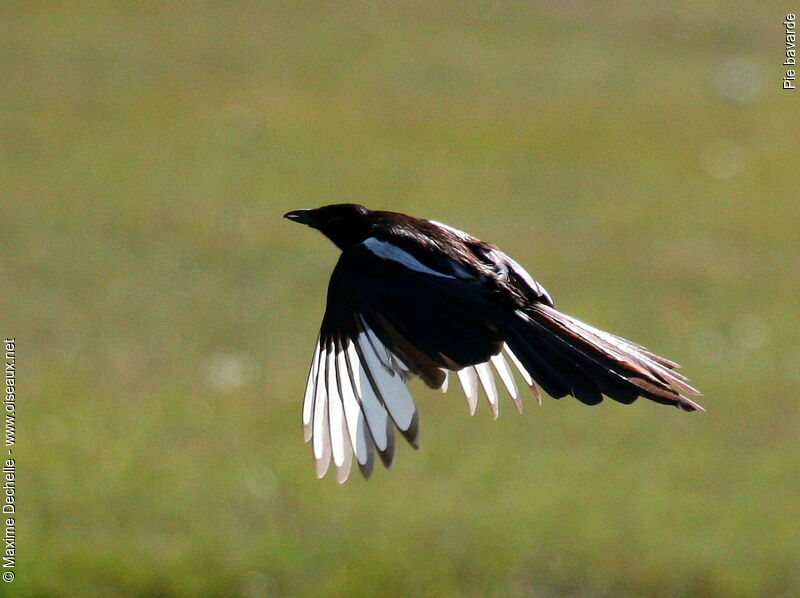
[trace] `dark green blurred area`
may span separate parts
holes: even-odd
[[[17,337],[19,510],[17,579],[2,590],[15,596],[582,596],[794,596],[800,594],[800,346],[800,208],[797,178],[800,92],[782,91],[785,3],[665,3],[247,3],[6,3],[0,10],[0,120],[3,259],[0,265],[0,334]],[[280,219],[288,209],[351,201],[440,220],[499,244],[547,287],[562,310],[677,360],[701,391],[706,413],[688,414],[653,404],[582,406],[572,399],[528,401],[521,417],[506,400],[495,423],[484,404],[472,419],[458,387],[443,396],[413,382],[421,419],[421,450],[399,447],[395,468],[338,487],[332,477],[317,481],[300,428],[301,397],[336,249],[320,235]]]

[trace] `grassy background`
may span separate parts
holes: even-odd
[[[0,333],[18,340],[20,510],[18,579],[0,590],[18,596],[667,596],[793,596],[800,593],[799,318],[798,93],[781,91],[784,3],[493,2],[93,3],[7,2],[0,9],[0,179],[3,252],[0,268]],[[705,414],[690,415],[652,404],[583,406],[570,399],[529,406],[520,418],[507,400],[496,423],[484,405],[472,419],[457,388],[444,396],[413,383],[421,415],[421,451],[400,447],[394,470],[338,487],[331,477],[317,482],[299,426],[301,396],[336,249],[319,235],[280,219],[288,209],[348,201],[439,219],[499,244],[543,282],[562,310],[676,358],[704,395]]]

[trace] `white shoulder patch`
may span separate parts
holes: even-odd
[[[379,240],[371,236],[362,243],[374,254],[384,259],[395,261],[412,270],[422,273],[448,278],[453,278],[452,276],[436,271],[426,266],[409,253],[401,248],[391,243]]]

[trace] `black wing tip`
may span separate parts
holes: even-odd
[[[374,470],[374,460],[370,457],[364,465],[358,462],[358,466],[362,477],[366,480],[370,479]]]
[[[378,453],[383,465],[390,470],[394,459],[395,449],[395,443],[391,420],[387,420],[387,447],[383,450],[378,449]]]
[[[678,395],[680,396],[680,402],[676,406],[684,411],[691,412],[699,411],[700,412],[705,412],[705,408],[701,406],[701,405],[682,395]]]
[[[415,450],[419,449],[418,437],[419,435],[419,419],[417,411],[414,411],[411,421],[406,429],[401,431],[401,433],[406,440]]]

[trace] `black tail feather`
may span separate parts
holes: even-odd
[[[679,390],[696,395],[700,393],[686,383],[686,378],[672,370],[678,365],[624,339],[597,330],[548,306],[537,305],[523,312],[519,311],[503,325],[501,330],[509,346],[539,385],[549,394],[558,399],[568,394],[591,406],[600,403],[603,395],[622,403],[629,404],[641,396],[658,403],[675,406],[688,411],[702,409],[698,404],[681,394]]]

